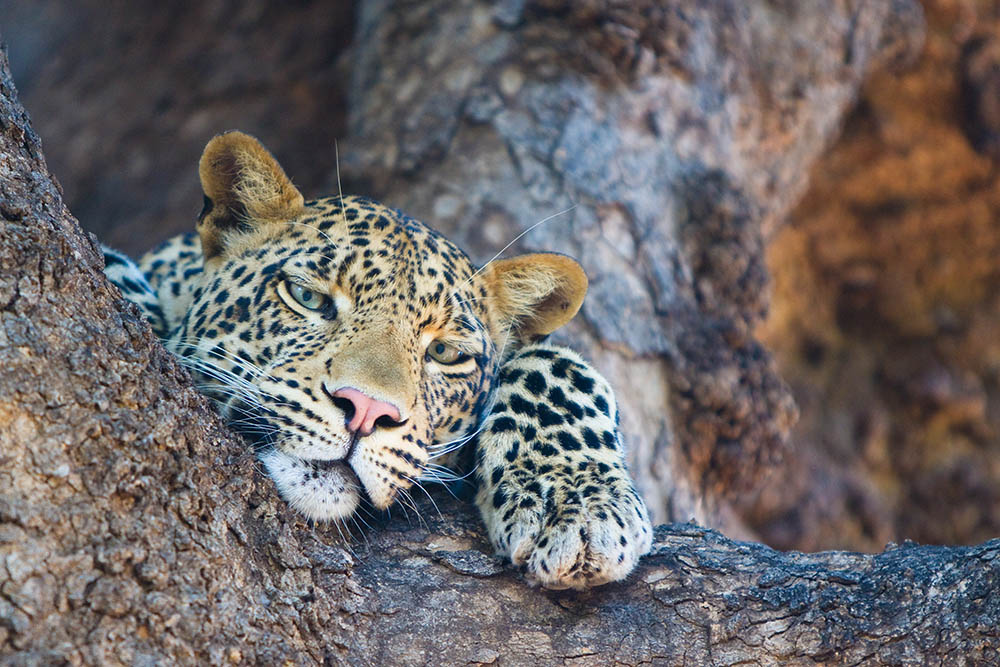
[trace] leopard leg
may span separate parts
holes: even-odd
[[[548,345],[532,345],[523,349],[502,368],[494,408],[484,421],[477,447],[479,486],[476,499],[495,550],[525,568],[528,578],[546,587],[583,589],[626,578],[651,545],[652,530],[645,505],[627,471],[618,426],[617,407],[609,384],[597,371],[569,349]]]

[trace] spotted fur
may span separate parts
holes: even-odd
[[[526,346],[503,364],[495,402],[484,422],[477,452],[478,502],[491,540],[499,552],[526,568],[530,578],[551,588],[585,588],[623,579],[650,548],[652,533],[647,511],[626,470],[618,423],[618,408],[607,380],[575,353],[565,347],[539,344]]]
[[[230,421],[254,441],[258,455],[283,498],[304,516],[321,521],[350,518],[364,497],[377,507],[386,508],[420,480],[440,478],[442,467],[456,464],[462,444],[475,441],[477,501],[496,549],[527,568],[530,579],[551,587],[587,587],[623,578],[650,547],[647,513],[625,470],[613,394],[598,373],[570,350],[535,343],[576,314],[587,287],[579,265],[565,256],[545,253],[499,260],[477,270],[462,251],[437,232],[395,210],[361,197],[331,197],[305,202],[272,157],[252,138],[234,131],[212,139],[199,163],[206,200],[196,233],[177,236],[141,258],[137,265],[111,249],[105,251],[108,276],[146,312],[153,328]]]
[[[165,314],[160,306],[158,296],[155,288],[151,286],[145,273],[129,257],[118,251],[102,245],[105,264],[105,273],[109,280],[118,286],[129,300],[137,304],[143,312],[156,333],[162,336],[166,326]]]

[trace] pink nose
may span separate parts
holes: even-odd
[[[400,422],[400,412],[396,407],[389,403],[374,399],[354,388],[344,387],[333,393],[333,397],[344,398],[351,402],[354,407],[354,412],[346,426],[350,432],[366,436],[373,432],[376,420],[385,415],[395,422]]]

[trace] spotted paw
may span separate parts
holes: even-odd
[[[623,579],[634,569],[640,557],[650,549],[652,532],[646,509],[626,469],[614,395],[607,381],[577,354],[563,347],[541,344],[528,345],[504,364],[492,409],[482,425],[477,448],[477,501],[491,540],[498,552],[525,568],[528,578],[546,587],[583,589]]]
[[[636,566],[640,557],[650,550],[652,532],[645,506],[627,477],[617,477],[612,473],[623,472],[592,461],[582,469],[555,472],[541,477],[525,478],[526,484],[512,482],[501,488],[507,497],[492,536],[499,551],[524,568],[529,580],[551,589],[585,589],[626,578]]]

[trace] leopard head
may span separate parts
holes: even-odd
[[[312,520],[333,520],[351,516],[364,494],[378,508],[388,507],[431,466],[470,437],[488,404],[502,358],[525,342],[538,339],[566,323],[578,310],[588,286],[584,272],[573,259],[553,253],[528,254],[475,267],[463,251],[434,230],[398,211],[361,197],[330,197],[306,202],[268,151],[249,135],[233,131],[216,137],[206,146],[199,168],[206,203],[198,223],[204,265],[190,307],[170,342],[175,352],[185,357],[233,424],[254,437],[259,456],[284,499]]]

